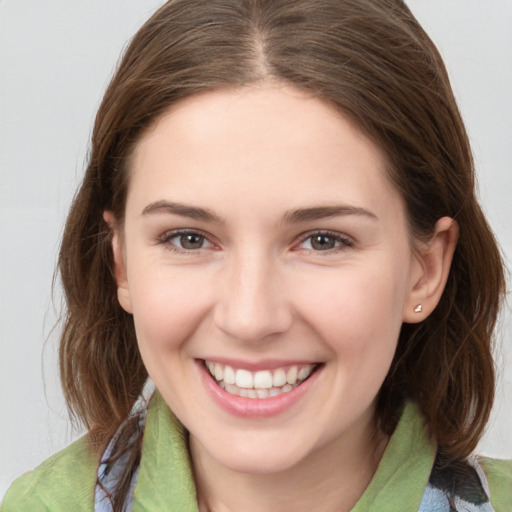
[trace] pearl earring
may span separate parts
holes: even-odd
[[[414,309],[415,314],[416,313],[418,313],[422,312],[422,304],[418,304]]]

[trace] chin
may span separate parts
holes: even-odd
[[[283,456],[262,457],[260,453],[251,456],[240,457],[235,455],[227,456],[218,461],[233,471],[242,474],[263,475],[269,475],[284,472],[294,467],[299,461],[295,453],[293,457]]]
[[[215,443],[214,446],[202,445],[210,455],[218,464],[238,473],[247,474],[274,474],[286,471],[308,458],[309,452],[305,449],[305,443],[286,441],[279,439],[269,441],[267,437],[263,439],[248,435],[245,439],[238,441],[231,438],[225,443]]]

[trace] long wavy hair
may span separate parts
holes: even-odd
[[[148,376],[138,350],[132,317],[121,308],[117,300],[110,232],[101,214],[107,209],[123,220],[129,180],[129,158],[141,137],[170,107],[184,98],[208,90],[239,87],[270,80],[300,88],[331,104],[356,124],[387,155],[389,176],[405,200],[412,237],[429,237],[437,220],[447,215],[457,220],[461,232],[446,287],[436,310],[420,324],[403,324],[396,354],[379,395],[376,414],[379,426],[387,433],[393,431],[399,406],[406,397],[417,402],[441,453],[451,460],[465,458],[475,447],[488,420],[494,397],[492,335],[505,287],[503,266],[497,243],[475,197],[474,169],[469,141],[450,86],[448,75],[437,49],[402,1],[390,0],[169,0],[144,24],[131,41],[104,96],[95,121],[87,170],[69,213],[60,251],[59,265],[67,306],[60,347],[61,378],[70,413],[84,424],[99,451],[127,417]]]

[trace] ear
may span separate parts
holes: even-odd
[[[127,312],[133,314],[127,276],[125,258],[122,245],[120,240],[119,229],[118,225],[113,213],[106,209],[103,213],[103,219],[107,224],[111,233],[112,253],[113,253],[115,278],[117,286],[117,290],[118,300],[122,308]]]
[[[416,323],[420,322],[430,315],[437,305],[445,288],[458,238],[459,230],[457,222],[448,217],[443,217],[436,222],[434,233],[430,240],[422,245],[415,256],[411,277],[411,286],[409,295],[404,306],[403,321],[407,323]]]

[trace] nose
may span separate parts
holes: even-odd
[[[217,327],[231,338],[245,342],[260,342],[273,336],[284,333],[290,328],[293,318],[291,305],[286,295],[286,291],[278,264],[263,255],[249,252],[234,258],[227,264],[221,277],[223,282],[219,289],[219,294],[214,314],[214,320]]]

